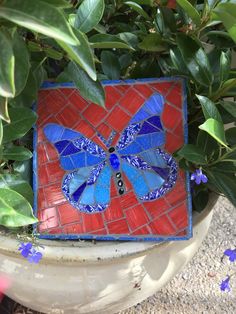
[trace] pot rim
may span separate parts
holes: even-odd
[[[83,240],[73,241],[69,240],[65,241],[59,240],[45,240],[39,239],[38,241],[39,245],[45,247],[41,251],[43,254],[43,258],[40,262],[40,264],[56,263],[60,262],[67,263],[97,263],[101,261],[105,261],[128,257],[133,255],[138,256],[153,250],[157,247],[163,248],[168,246],[175,241],[159,242],[150,242],[106,241],[95,242],[87,240]],[[2,232],[0,235],[0,254],[8,256],[17,256],[21,257],[18,250],[19,240]],[[201,213],[193,212],[193,227],[196,227],[212,210],[218,198],[217,194],[211,193],[207,206],[205,208]],[[186,239],[181,241],[187,241]]]

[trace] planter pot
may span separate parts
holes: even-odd
[[[99,242],[95,244],[91,242],[40,241],[45,246],[44,256],[38,265],[32,265],[22,258],[17,250],[18,242],[4,234],[0,234],[0,273],[4,273],[11,277],[12,285],[6,294],[11,298],[28,307],[47,313],[63,313],[67,314],[82,313],[113,313],[132,306],[150,296],[160,289],[169,281],[188,263],[200,246],[206,235],[212,218],[212,208],[217,200],[213,197],[206,208],[201,214],[195,213],[193,219],[193,238],[187,241],[156,243]]]

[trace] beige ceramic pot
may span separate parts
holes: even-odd
[[[200,246],[206,235],[212,218],[212,209],[216,200],[212,198],[207,207],[201,214],[195,213],[193,219],[193,238],[186,241],[160,243],[114,242],[83,242],[41,241],[45,247],[44,256],[38,265],[32,265],[21,257],[17,250],[18,242],[14,239],[1,233],[0,238],[0,273],[4,273],[11,277],[12,285],[6,295],[26,306],[45,313],[63,313],[67,314],[90,313],[109,314],[132,306],[150,296],[159,290],[169,281],[189,262]]]

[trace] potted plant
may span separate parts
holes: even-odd
[[[236,74],[231,64],[236,43],[236,1],[141,0],[125,1],[95,0],[72,1],[56,0],[40,0],[33,2],[29,0],[0,0],[0,140],[1,144],[0,217],[1,232],[0,237],[0,271],[11,277],[12,285],[8,292],[11,297],[27,306],[46,312],[60,309],[67,313],[105,313],[117,311],[132,305],[149,296],[161,287],[190,260],[206,235],[211,219],[215,195],[224,194],[235,206],[236,196],[235,163],[236,159],[236,129],[233,124],[236,118],[235,96]],[[33,194],[31,186],[32,128],[37,118],[30,105],[37,99],[37,92],[43,81],[47,80],[60,82],[73,81],[83,97],[104,107],[105,95],[100,81],[104,79],[117,79],[159,77],[163,76],[180,76],[186,78],[188,97],[189,143],[175,153],[181,168],[192,172],[192,189],[194,216],[194,237],[188,241],[176,243],[125,243],[40,241],[33,238],[30,225],[38,221],[32,212]],[[30,265],[20,254],[36,264],[43,257],[38,265]]]

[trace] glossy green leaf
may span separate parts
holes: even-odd
[[[3,128],[2,121],[0,118],[0,147],[1,147],[3,136]]]
[[[122,41],[127,43],[130,47],[136,48],[138,44],[139,41],[137,35],[134,34],[129,32],[122,32],[124,33],[119,33],[118,35]]]
[[[210,170],[224,173],[228,173],[233,174],[231,173],[236,172],[236,166],[235,162],[230,162],[224,161],[226,162],[218,162],[212,166],[211,166]]]
[[[103,49],[110,48],[129,49],[133,49],[132,47],[128,45],[126,41],[121,40],[118,36],[114,35],[102,34],[97,34],[89,38],[90,46],[93,48],[105,48]]]
[[[93,80],[96,80],[97,76],[92,52],[88,42],[87,36],[80,31],[75,29],[74,32],[78,39],[78,41],[77,45],[69,45],[61,41],[58,41],[59,45],[68,53],[69,57],[81,66]]]
[[[216,14],[217,18],[221,20],[223,23],[229,34],[234,41],[235,43],[236,41],[236,3],[220,3],[220,4],[216,6],[213,12]]]
[[[32,176],[32,160],[30,159],[23,161],[15,161],[13,165],[14,173],[19,174],[22,178],[24,180],[30,184],[31,184]]]
[[[180,49],[183,59],[183,60],[191,74],[193,79],[202,85],[208,87],[211,85],[213,79],[212,74],[207,56],[202,47],[192,38],[184,34],[178,34],[177,37],[177,44],[179,49]]]
[[[0,174],[0,189],[2,188],[9,189],[13,190],[20,194],[27,199],[30,204],[33,204],[33,191],[29,183],[22,179],[20,175],[18,174]]]
[[[207,36],[213,44],[217,47],[221,49],[224,48],[231,48],[235,46],[235,43],[227,32],[214,30],[212,31],[207,32]]]
[[[217,141],[224,146],[227,147],[227,145],[225,135],[224,127],[223,123],[220,122],[214,119],[210,118],[211,119],[206,120],[203,124],[199,126],[199,130],[200,129],[207,132],[210,135]]]
[[[17,96],[11,100],[11,105],[15,107],[31,107],[33,103],[37,98],[38,89],[37,82],[31,69],[28,76],[27,82],[22,92]]]
[[[66,72],[70,78],[73,81],[83,97],[90,100],[95,103],[100,105],[104,107],[105,105],[105,94],[102,86],[100,82],[98,81],[93,81],[87,74],[87,73],[73,62],[70,62],[69,64]]]
[[[182,8],[185,12],[192,20],[196,25],[197,26],[199,26],[201,23],[201,18],[199,13],[195,7],[187,0],[177,0],[177,2]]]
[[[146,20],[150,20],[150,17],[149,16],[139,4],[135,2],[131,1],[125,1],[127,2],[123,2],[135,11],[140,15],[144,17]]]
[[[206,120],[210,118],[212,118],[220,122],[222,122],[222,119],[218,110],[216,107],[215,103],[213,102],[208,98],[204,96],[198,95],[196,95],[202,107],[203,113]]]
[[[72,6],[72,5],[69,1],[63,0],[40,0],[43,1],[51,5],[55,6],[59,8],[63,8],[64,9],[73,7]]]
[[[15,82],[14,78],[15,60],[12,44],[12,40],[9,33],[4,29],[0,28],[0,60],[0,96],[6,97],[14,97],[15,93]],[[1,13],[1,8],[0,11]]]
[[[236,118],[236,102],[230,101],[220,101],[221,106],[231,115]]]
[[[20,93],[24,88],[26,84],[29,73],[30,65],[29,55],[25,42],[22,37],[16,32],[15,31],[13,38],[13,48],[15,59],[15,72],[14,70],[15,83],[16,95],[20,94]]]
[[[11,121],[11,123],[5,123],[3,128],[4,130],[4,135],[3,142],[8,142],[14,140],[23,136],[30,130],[37,119],[37,116],[35,112],[30,109],[26,108],[9,108],[9,113]]]
[[[13,146],[9,148],[8,147],[3,150],[2,154],[2,158],[6,160],[10,160],[23,161],[32,158],[32,152],[28,149],[22,146]]]
[[[217,151],[217,155],[219,150],[219,145],[217,141],[207,133],[201,130],[200,130],[198,134],[197,141],[197,145],[207,156],[211,158]]]
[[[75,27],[81,31],[82,32],[86,33],[93,29],[99,22],[102,18],[105,6],[104,0],[84,0],[77,10],[77,15],[75,21]]]
[[[0,188],[0,225],[7,227],[18,227],[23,226],[35,223],[39,220],[33,215],[32,208],[28,201],[22,196],[18,193],[10,189]]]
[[[232,146],[236,145],[236,127],[232,127],[232,128],[227,129],[225,132],[226,139],[228,144]]]
[[[35,1],[29,0],[23,0],[19,1],[11,0],[5,0],[1,2],[0,17],[4,18],[21,26],[29,29],[33,31],[38,32],[53,38],[61,40],[70,44],[76,44],[76,39],[73,33],[62,12],[56,7],[49,4],[44,1],[39,0]]]
[[[208,171],[207,174],[209,181],[209,183],[213,184],[217,189],[218,190],[224,194],[232,203],[235,207],[236,205],[236,178],[234,175],[230,174],[228,174],[216,171]]]
[[[121,70],[119,60],[117,56],[113,53],[109,51],[103,51],[101,54],[101,62],[102,62],[101,66],[104,73],[109,79],[114,80],[120,79],[120,72]]]
[[[204,151],[198,147],[194,145],[190,144],[186,144],[177,152],[178,156],[185,158],[187,160],[196,164],[202,165],[207,163],[206,160]]]
[[[156,33],[151,33],[146,36],[145,37],[142,42],[138,45],[140,49],[147,50],[145,51],[161,52],[166,50],[167,48],[166,44],[164,43],[160,34]]]
[[[231,56],[229,51],[227,52],[221,51],[220,64],[220,82],[224,82],[228,78],[230,70],[231,64]]]
[[[193,200],[194,209],[199,212],[200,212],[205,209],[208,203],[209,199],[209,192],[206,190],[202,190],[197,193],[197,194],[193,196],[192,200]]]
[[[9,123],[10,121],[10,119],[8,109],[8,103],[7,98],[4,98],[0,96],[0,119],[4,120]]]
[[[189,75],[189,72],[183,60],[183,58],[178,48],[174,48],[176,49],[170,49],[170,57],[174,67],[181,73],[186,74],[184,75]]]
[[[49,47],[45,47],[44,49],[43,47],[43,50],[45,53],[47,57],[57,60],[61,60],[63,57],[63,53],[60,52],[53,48]]]

